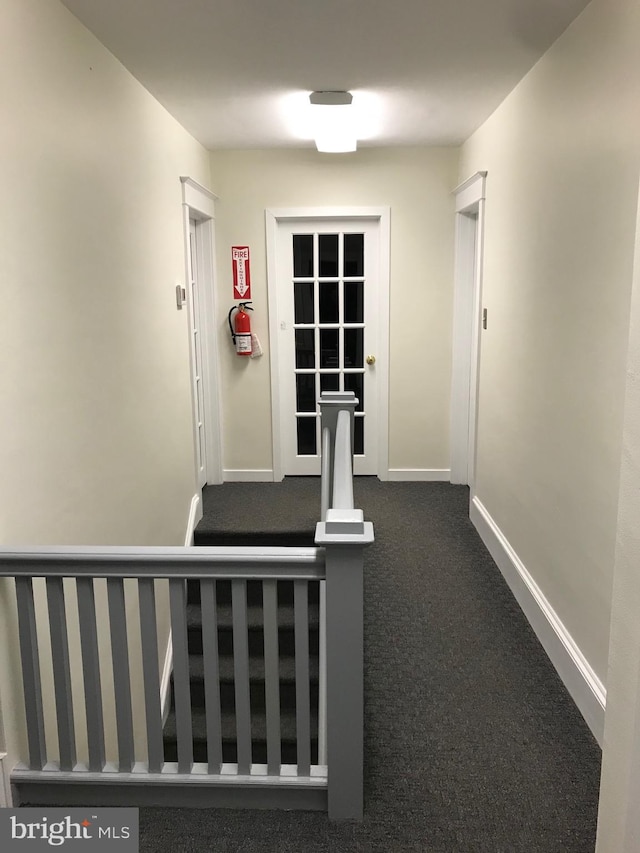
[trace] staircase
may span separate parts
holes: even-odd
[[[291,528],[289,535],[283,528],[282,518],[291,511],[278,506],[278,483],[266,497],[263,490],[258,505],[253,500],[249,520],[244,508],[246,531],[239,529],[234,501],[243,502],[247,484],[232,484],[237,488],[225,490],[225,486],[209,487],[205,490],[205,515],[195,532],[195,545],[254,545],[258,546],[313,545],[315,529],[307,518],[289,524]],[[294,601],[293,582],[280,580],[278,584],[278,636],[282,764],[296,764],[296,710]],[[262,584],[257,581],[246,581],[252,749],[252,761],[258,764],[267,764],[266,739],[265,691]],[[222,759],[224,763],[237,763],[231,581],[218,580],[216,584],[221,713],[222,717]],[[190,686],[192,713],[194,762],[207,762],[202,625],[199,581],[188,580],[187,585],[187,616]],[[309,583],[309,631],[311,718],[311,762],[318,763],[319,603],[319,582]],[[177,741],[174,687],[172,678],[170,710],[163,731],[165,761],[177,761]],[[259,531],[249,532],[253,516],[260,519]],[[268,517],[276,521],[270,526]]]

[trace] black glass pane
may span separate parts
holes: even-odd
[[[321,391],[339,391],[340,378],[338,373],[333,374],[320,374],[320,387]]]
[[[353,391],[359,402],[356,408],[356,411],[364,411],[364,405],[363,394],[364,374],[361,373],[355,374],[344,373],[344,391]]]
[[[332,368],[339,367],[338,354],[339,338],[338,333],[338,329],[320,329],[320,368]]]
[[[306,330],[297,329],[295,332],[296,356],[296,368],[315,368],[315,361],[314,332],[312,329]]]
[[[363,367],[363,345],[364,329],[344,329],[344,367]]]
[[[338,276],[338,234],[321,234],[319,237],[319,274],[321,277],[328,276]]]
[[[344,322],[360,323],[364,322],[364,309],[363,298],[364,282],[361,281],[357,282],[344,282]]]
[[[294,285],[294,313],[295,323],[306,323],[310,324],[314,322],[313,290],[314,286],[313,282],[305,283],[296,282]]]
[[[364,234],[344,234],[344,276],[364,276]]]
[[[319,285],[319,323],[337,323],[339,319],[338,296],[338,282],[321,282]]]
[[[355,454],[364,454],[364,416],[354,418],[354,450]]]
[[[313,235],[293,235],[294,277],[309,277],[313,276]]]
[[[316,418],[307,417],[307,418],[297,418],[297,449],[298,455],[316,455]]]
[[[307,412],[316,410],[315,374],[298,374],[296,377],[296,410],[299,412]]]

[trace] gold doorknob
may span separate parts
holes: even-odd
[[[376,359],[374,355],[368,355],[366,358],[366,364],[371,365],[375,364]]]

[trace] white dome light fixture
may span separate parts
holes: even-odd
[[[312,108],[313,134],[318,152],[331,153],[344,153],[356,151],[357,145],[352,104],[353,98],[351,92],[339,91],[317,91],[310,94],[309,99]]]

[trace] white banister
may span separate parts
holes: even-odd
[[[350,413],[346,410],[342,410],[338,413],[336,431],[334,457],[334,474],[332,500],[332,509],[349,510],[354,509],[353,484],[352,447]]]
[[[354,505],[353,470],[354,412],[358,402],[352,392],[322,393],[322,464],[320,520],[316,527],[315,547],[17,547],[0,551],[0,577],[16,578],[29,763],[15,768],[11,777],[18,802],[68,805],[104,802],[106,785],[110,804],[271,807],[328,809],[330,818],[362,819],[363,809],[363,549],[374,540],[373,526]],[[167,586],[173,672],[174,721],[163,730],[158,636]],[[204,722],[194,716],[190,663],[192,636],[189,589],[198,589],[202,682]],[[294,631],[295,715],[294,727],[280,705],[288,683],[280,679],[282,631]],[[37,622],[33,578],[46,578],[47,619]],[[70,673],[81,663],[85,707],[73,708]],[[106,579],[108,643],[102,636],[98,579]],[[41,676],[40,645],[46,630],[51,646],[51,672]],[[310,636],[318,638],[318,701],[312,691],[312,652]],[[264,688],[260,706],[254,704],[256,664],[263,673]],[[115,719],[105,718],[104,693],[113,688]],[[48,733],[57,729],[59,760],[49,754]],[[134,726],[133,698],[144,711],[146,726]],[[116,734],[118,761],[114,762],[106,725]],[[280,599],[292,591],[292,616]],[[76,743],[78,727],[87,734],[87,744]],[[55,715],[56,726],[44,729],[45,716]],[[256,652],[256,627],[260,630],[261,651]],[[86,747],[88,767],[77,760]],[[232,705],[227,703],[230,682],[234,693]],[[230,651],[219,637],[232,639]],[[69,641],[79,635],[79,649]]]

